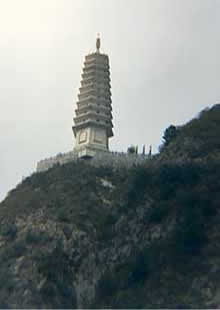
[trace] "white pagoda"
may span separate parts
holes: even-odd
[[[112,128],[113,128],[112,120],[111,93],[109,63],[109,59],[107,55],[100,53],[100,38],[98,37],[96,41],[96,52],[93,53],[86,56],[82,75],[81,86],[79,90],[77,105],[75,112],[73,131],[76,141],[74,151],[78,154],[78,158],[89,157],[93,157],[98,152],[109,150],[109,138],[113,136]]]

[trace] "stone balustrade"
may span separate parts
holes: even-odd
[[[98,151],[93,158],[85,159],[80,159],[81,161],[85,161],[97,167],[102,166],[110,166],[114,168],[121,167],[129,168],[134,165],[144,164],[150,157],[147,155],[135,154],[131,154],[120,152],[114,152]],[[55,165],[58,164],[62,165],[70,162],[79,160],[77,154],[74,150],[67,153],[60,153],[55,156],[47,159],[42,160],[37,163],[37,167],[36,171],[39,172],[45,171],[51,168]]]

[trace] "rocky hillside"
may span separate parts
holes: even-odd
[[[212,109],[202,112],[197,118],[178,128],[174,127],[165,131],[164,142],[161,152],[143,165],[126,170],[122,168],[115,170],[103,166],[98,168],[93,167],[87,162],[70,163],[63,166],[57,166],[45,172],[32,175],[12,190],[0,205],[0,308],[220,308],[220,302],[220,177],[220,144],[219,140],[220,124],[220,109],[217,104]]]
[[[177,162],[191,160],[198,161],[208,161],[213,159],[220,160],[220,138],[219,140],[220,132],[220,104],[217,104],[210,109],[206,109],[200,112],[198,116],[183,126],[176,127],[171,125],[170,127],[166,129],[164,136],[165,140],[160,157],[161,160],[169,160],[169,158]]]

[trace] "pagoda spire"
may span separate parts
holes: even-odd
[[[99,53],[100,53],[100,50],[101,42],[99,33],[98,33],[96,41],[96,52]]]

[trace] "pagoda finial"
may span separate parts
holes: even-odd
[[[101,46],[100,38],[100,34],[98,33],[96,41],[96,48],[97,50],[96,49],[97,53],[101,52],[99,51],[100,49],[100,44]]]

